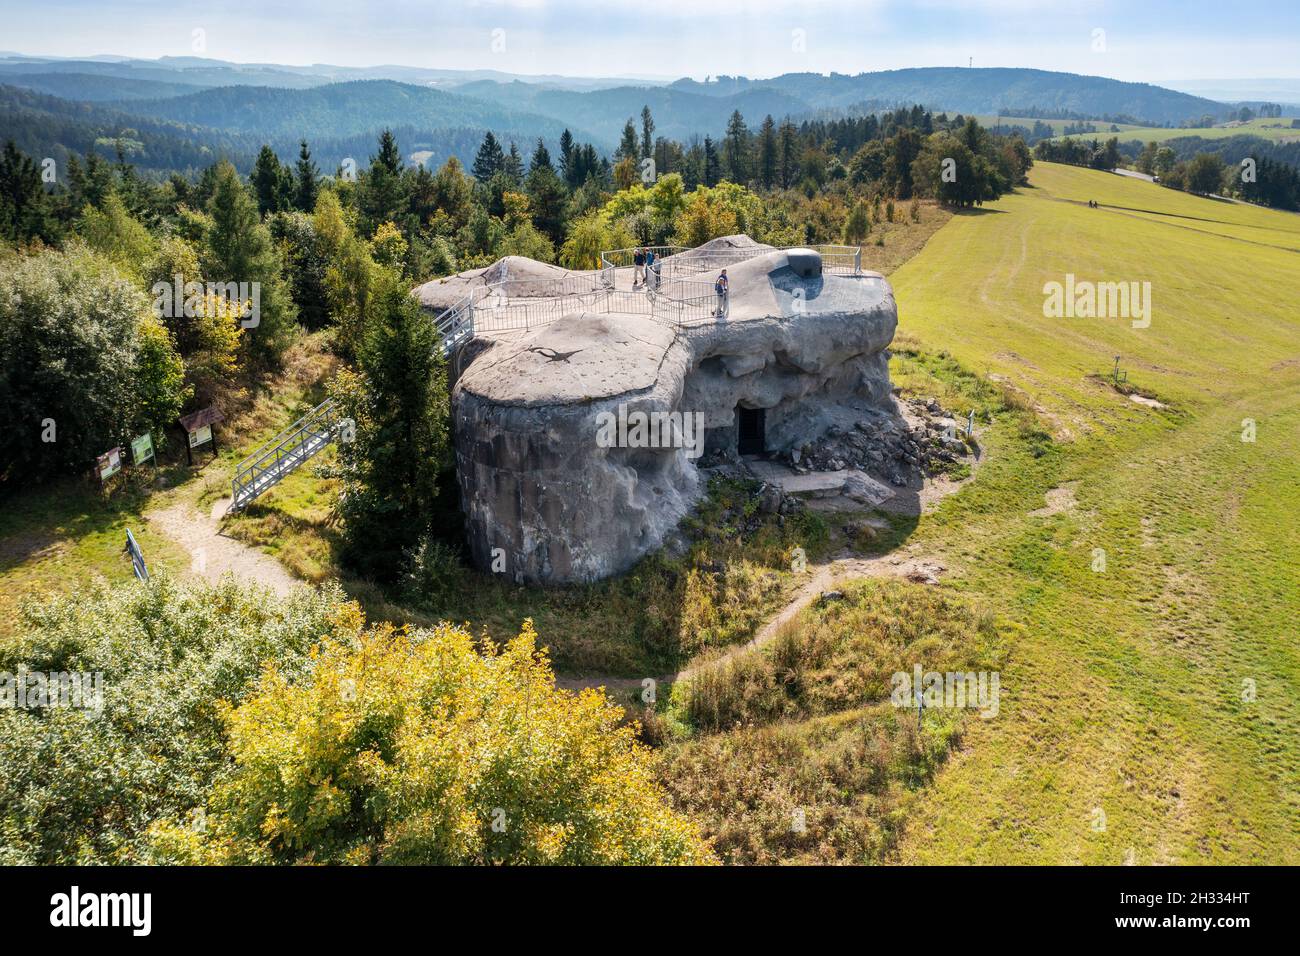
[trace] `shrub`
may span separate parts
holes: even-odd
[[[891,676],[918,663],[928,672],[995,670],[1003,658],[1006,625],[931,587],[867,580],[845,586],[843,598],[809,608],[762,649],[705,660],[673,688],[665,725],[682,717],[700,733],[669,749],[659,775],[680,808],[698,820],[724,863],[885,862],[896,843],[902,808],[910,792],[930,778],[960,738],[966,716],[957,708],[928,709],[919,727],[915,710],[893,706]]]
[[[158,574],[149,583],[100,588],[68,598],[23,608],[17,639],[0,650],[0,672],[102,672],[104,691],[102,712],[56,708],[45,710],[0,710],[0,864],[102,864],[147,862],[147,830],[160,817],[184,814],[204,804],[213,781],[225,771],[228,760],[218,701],[241,702],[267,662],[273,663],[284,681],[297,680],[309,665],[308,649],[327,632],[339,643],[347,642],[360,622],[336,588],[298,592],[286,599],[233,584],[184,586]]]
[[[241,863],[542,864],[675,864],[708,862],[710,854],[689,823],[671,810],[655,782],[650,755],[635,739],[635,727],[620,725],[623,712],[598,691],[556,691],[545,653],[537,651],[530,621],[504,648],[487,644],[481,657],[467,631],[448,624],[413,634],[384,625],[366,634],[358,645],[326,644],[309,679],[296,682],[273,667],[263,676],[256,695],[223,715],[237,767],[214,793],[205,830],[173,825],[157,829],[159,851],[170,860]]]
[[[0,407],[5,410],[5,426],[0,432],[0,481],[21,474],[26,481],[56,472],[88,468],[96,457],[147,428],[159,430],[174,419],[184,397],[180,366],[170,340],[151,315],[149,297],[129,283],[108,261],[81,245],[64,252],[49,251],[17,259],[0,276]]]

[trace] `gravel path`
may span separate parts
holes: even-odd
[[[165,535],[186,550],[191,557],[190,573],[214,583],[229,572],[242,581],[267,587],[281,595],[287,595],[293,587],[302,583],[296,579],[275,559],[252,547],[221,533],[220,520],[230,502],[227,498],[215,502],[207,517],[186,502],[178,502],[168,507],[146,513],[146,519]]]

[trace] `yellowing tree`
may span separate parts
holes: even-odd
[[[385,267],[400,272],[404,263],[409,248],[409,244],[396,224],[390,221],[381,224],[377,229],[371,242],[372,257],[374,261]]]
[[[654,779],[651,753],[622,722],[622,711],[598,691],[557,691],[545,652],[539,651],[531,621],[505,646],[476,649],[469,632],[449,624],[413,634],[384,625],[364,633],[358,644],[326,643],[309,677],[296,682],[269,667],[256,694],[224,718],[236,767],[214,793],[206,829],[162,827],[155,838],[163,858],[226,863],[553,864],[690,864],[714,861],[692,824],[672,810]]]
[[[738,229],[737,215],[730,209],[726,207],[712,191],[704,188],[697,188],[677,221],[677,231],[673,241],[677,244],[690,247],[698,246],[711,239],[736,233]]]
[[[560,264],[572,269],[587,269],[598,268],[600,263],[599,255],[602,251],[626,248],[634,245],[635,239],[620,223],[612,222],[603,210],[592,210],[573,222],[559,256]]]
[[[142,279],[142,264],[150,260],[156,253],[157,243],[145,226],[131,216],[125,205],[116,192],[111,191],[105,196],[100,209],[86,204],[77,222],[76,233],[93,249],[112,261],[124,273],[138,282]]]

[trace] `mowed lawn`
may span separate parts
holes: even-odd
[[[900,307],[900,333],[1023,389],[1057,442],[1038,458],[1014,441],[993,447],[977,481],[920,523],[914,541],[951,560],[955,586],[1026,625],[1002,675],[1003,706],[995,720],[973,720],[964,746],[915,804],[900,854],[901,862],[1066,863],[1299,863],[1300,854],[1300,283],[1300,217],[1200,198],[1101,172],[1041,163],[1031,172],[1031,187],[952,221],[891,278]],[[1137,329],[1125,318],[1044,318],[1044,282],[1075,280],[1151,282],[1151,326]],[[1129,382],[1168,407],[1138,405],[1089,373],[1109,372],[1118,354]],[[1034,515],[1054,487],[1072,491],[1075,504],[1055,513]]]

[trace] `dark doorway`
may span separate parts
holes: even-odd
[[[765,451],[765,409],[751,409],[737,406],[738,422],[738,453],[742,455],[762,455]]]

